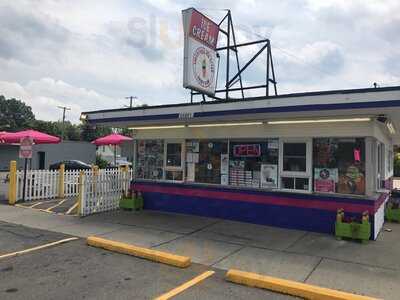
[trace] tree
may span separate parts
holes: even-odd
[[[23,130],[31,127],[33,122],[35,121],[35,117],[30,106],[28,106],[23,102],[14,98],[10,99],[6,99],[4,96],[0,95],[0,130],[14,131]]]
[[[84,122],[80,125],[81,133],[81,140],[90,142],[98,138],[112,133],[111,127],[99,126],[94,127],[86,122]]]
[[[399,177],[400,175],[400,152],[396,152],[398,153],[395,153],[394,160],[394,176]]]

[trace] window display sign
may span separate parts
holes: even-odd
[[[218,25],[202,14],[193,8],[190,8],[182,11],[184,32],[184,63],[183,86],[209,95],[215,95],[216,78],[217,58],[216,48],[218,39],[219,29]]]
[[[336,184],[338,181],[338,169],[336,168],[314,168],[314,191],[319,192],[332,192],[332,193],[336,192]]]
[[[260,144],[245,144],[243,145],[234,145],[233,150],[233,155],[236,157],[257,157],[261,156],[261,148]]]
[[[229,155],[227,154],[221,154],[221,174],[228,174],[229,166]]]
[[[268,164],[262,164],[261,167],[261,175],[260,173],[261,179],[261,188],[277,188],[278,169],[278,165]]]

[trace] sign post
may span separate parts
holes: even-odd
[[[24,165],[24,169],[23,188],[23,199],[21,200],[25,201],[26,193],[26,183],[27,167],[28,159],[32,158],[32,153],[33,139],[30,137],[23,137],[25,138],[21,138],[20,142],[19,157],[25,159]]]

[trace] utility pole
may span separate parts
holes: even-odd
[[[59,108],[63,110],[62,123],[62,140],[64,140],[65,130],[65,120],[66,110],[71,110],[71,108],[64,106],[56,106]]]
[[[125,99],[129,99],[130,101],[129,109],[130,108],[134,107],[133,106],[133,99],[137,99],[137,97],[135,96],[127,96],[129,97],[125,97]]]

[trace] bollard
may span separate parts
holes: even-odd
[[[63,164],[61,164],[59,170],[59,179],[58,184],[59,198],[64,198],[65,194],[65,184],[64,186],[65,178],[65,165]]]
[[[11,160],[13,161],[10,161],[10,167],[9,180],[8,199],[10,205],[14,205],[16,203],[17,193],[17,163],[15,160]]]
[[[84,175],[84,171],[80,171],[78,182],[78,200],[77,198],[78,208],[77,206],[78,215],[82,216],[82,210],[83,194]]]

